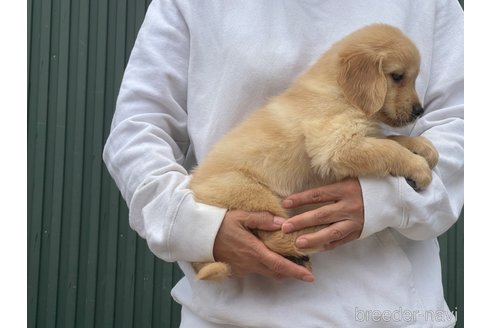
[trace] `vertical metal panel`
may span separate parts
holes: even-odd
[[[456,327],[463,327],[464,323],[464,293],[463,295],[464,286],[464,210],[463,210],[457,223],[446,233],[439,237],[440,252],[442,267],[443,287],[446,300],[450,309],[457,318],[457,323]]]
[[[170,290],[182,274],[176,266],[159,260],[151,254],[145,242],[129,228],[127,207],[101,162],[101,151],[109,129],[122,75],[139,28],[150,0],[28,0],[28,228],[28,327],[178,327],[180,318],[180,307],[170,297]],[[451,309],[458,312],[459,328],[463,325],[463,218],[456,225],[440,239],[445,294]]]
[[[450,309],[457,318],[456,328],[460,328],[464,327],[464,208],[456,224],[444,234],[439,237],[440,252],[444,294],[448,305]],[[464,0],[459,0],[460,5],[464,10]]]
[[[109,131],[116,98],[123,73],[138,30],[150,1],[128,0],[48,0],[28,1],[28,41],[29,59],[28,112],[28,327],[176,327],[179,322],[179,308],[170,297],[170,290],[181,274],[175,265],[163,262],[152,255],[147,246],[129,227],[127,207],[101,161],[101,152]]]
[[[32,304],[28,310],[28,324],[33,325],[37,322],[36,314],[44,311],[43,304],[39,304],[38,297],[41,292],[39,281],[41,276],[41,267],[46,265],[41,259],[41,249],[43,234],[43,213],[45,205],[44,197],[46,150],[47,112],[47,97],[48,93],[47,86],[48,73],[50,24],[51,15],[50,4],[35,2],[29,4],[32,9],[31,38],[30,50],[32,54],[29,58],[34,59],[29,68],[31,73],[28,90],[30,96],[28,102],[28,173],[28,200],[29,204],[28,213],[28,291],[28,304]],[[46,81],[40,81],[39,76],[46,76]]]

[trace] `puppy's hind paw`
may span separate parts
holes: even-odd
[[[303,256],[285,256],[285,258],[293,262],[298,265],[304,266],[305,267],[309,270],[312,271],[312,267],[310,259],[310,257],[305,255],[301,255]]]

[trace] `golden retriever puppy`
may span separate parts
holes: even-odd
[[[383,24],[374,24],[355,31],[332,46],[306,73],[301,76],[283,93],[275,97],[221,139],[193,172],[189,185],[197,201],[224,208],[251,211],[268,211],[277,216],[288,217],[292,215],[281,206],[282,199],[294,193],[338,181],[348,177],[370,176],[381,177],[389,174],[406,177],[413,182],[416,189],[425,188],[432,180],[431,168],[437,164],[438,154],[432,144],[423,137],[391,136],[385,138],[378,123],[400,127],[412,122],[424,113],[415,90],[415,81],[419,71],[420,57],[416,46],[397,28]],[[324,228],[320,226],[290,233],[258,231],[254,232],[270,249],[288,258],[297,257],[307,261],[307,255],[320,250],[315,249],[301,250],[294,245],[298,236]],[[192,263],[199,279],[220,279],[231,274],[231,269],[227,263],[215,262],[211,263]]]

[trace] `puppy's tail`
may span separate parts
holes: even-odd
[[[222,280],[227,277],[231,275],[231,268],[229,264],[221,262],[195,262],[191,264],[195,270],[196,274],[196,280]]]

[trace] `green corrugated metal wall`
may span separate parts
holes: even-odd
[[[179,321],[179,308],[170,300],[169,291],[181,273],[172,265],[158,260],[149,252],[145,243],[128,226],[127,209],[101,161],[102,148],[108,133],[116,97],[126,62],[149,1],[121,0],[30,0],[28,4],[29,79],[28,128],[28,327],[176,327]]]
[[[28,256],[28,327],[177,327],[179,322],[179,307],[169,297],[170,290],[181,274],[176,266],[159,260],[152,255],[144,242],[128,226],[127,209],[101,160],[101,152],[108,133],[120,81],[137,32],[150,0],[28,0]],[[446,296],[451,310],[457,311],[461,327],[463,316],[463,219],[440,240]]]

